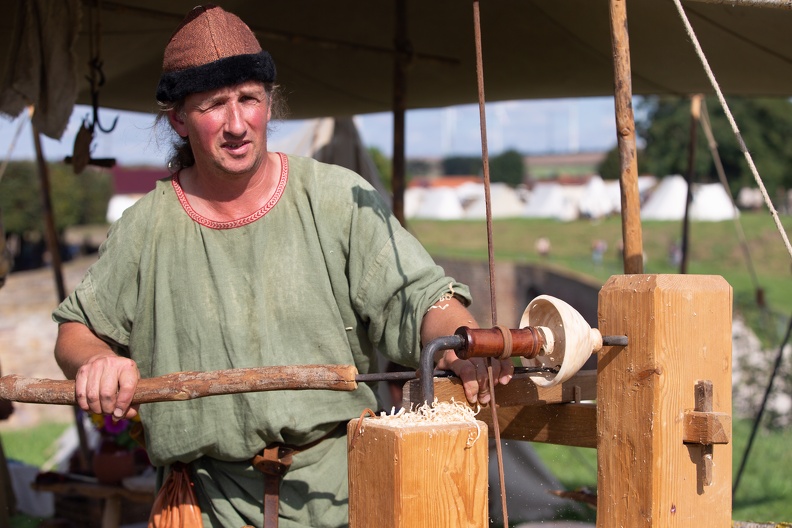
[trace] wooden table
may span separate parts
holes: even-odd
[[[103,500],[101,528],[118,528],[121,520],[121,503],[123,499],[138,503],[144,503],[153,504],[154,498],[154,492],[133,491],[118,485],[109,485],[97,483],[72,481],[68,482],[48,483],[44,484],[33,483],[32,487],[36,490]]]

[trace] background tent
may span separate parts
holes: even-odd
[[[664,177],[657,187],[647,199],[641,210],[641,217],[646,220],[683,220],[687,198],[687,184],[684,178],[678,175]],[[727,193],[719,182],[714,184],[693,184],[693,199],[690,210],[690,219],[700,221],[720,221],[734,218],[737,214]]]
[[[580,215],[589,218],[596,219],[604,217],[616,211],[617,210],[612,196],[608,191],[602,178],[598,175],[594,175],[589,180],[584,187],[579,203],[579,209]]]
[[[577,218],[578,214],[577,205],[571,201],[560,184],[552,182],[550,183],[537,183],[532,190],[524,207],[524,216],[535,218],[554,218],[565,221],[569,221]]]
[[[322,162],[338,165],[357,172],[372,185],[390,205],[391,198],[382,181],[378,170],[362,141],[353,119],[348,117],[340,118],[321,118],[307,121],[303,127],[286,137],[268,146],[274,151],[279,151],[300,156],[311,157]]]
[[[492,218],[511,218],[523,216],[524,204],[520,199],[516,191],[505,183],[492,183],[490,188],[491,208]],[[476,193],[472,198],[468,196],[469,201],[464,211],[464,217],[468,219],[486,219],[486,209],[485,192],[483,184],[477,185]]]

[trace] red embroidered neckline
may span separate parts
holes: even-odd
[[[242,218],[230,221],[221,222],[212,220],[205,217],[196,212],[190,204],[180,184],[178,171],[172,177],[172,185],[179,201],[184,210],[192,220],[206,227],[213,229],[231,229],[247,225],[261,218],[265,215],[277,204],[285,189],[288,178],[288,159],[286,155],[282,153],[277,153],[280,156],[282,167],[280,178],[274,194],[266,204],[256,211]]]

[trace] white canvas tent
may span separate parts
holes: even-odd
[[[585,185],[579,201],[579,211],[581,216],[593,219],[598,219],[604,217],[617,211],[612,195],[609,192],[603,180],[599,175],[594,175]],[[616,199],[620,202],[620,197]]]
[[[656,188],[648,198],[640,211],[643,220],[682,220],[684,216],[687,197],[687,183],[681,175],[673,175],[663,178]],[[693,184],[693,200],[690,210],[690,219],[697,221],[720,221],[734,218],[737,213],[721,184]]]
[[[491,206],[492,218],[511,218],[523,216],[524,210],[524,204],[515,190],[506,184],[500,183],[492,183],[490,190]],[[486,219],[486,206],[484,186],[480,184],[473,184],[478,186],[477,192],[464,210],[464,217],[470,219]]]
[[[523,216],[533,218],[555,218],[564,221],[570,221],[576,219],[578,215],[577,204],[569,197],[560,184],[553,182],[547,183],[539,183],[533,188],[525,205],[523,211]]]
[[[414,218],[441,220],[448,220],[461,219],[464,212],[456,192],[453,188],[446,187],[425,188],[419,206],[414,215]]]

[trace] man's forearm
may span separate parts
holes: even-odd
[[[107,343],[100,339],[85,325],[75,322],[70,322],[59,325],[58,335],[55,347],[55,358],[67,379],[74,379],[80,367],[90,359],[97,356],[112,356],[116,355]]]

